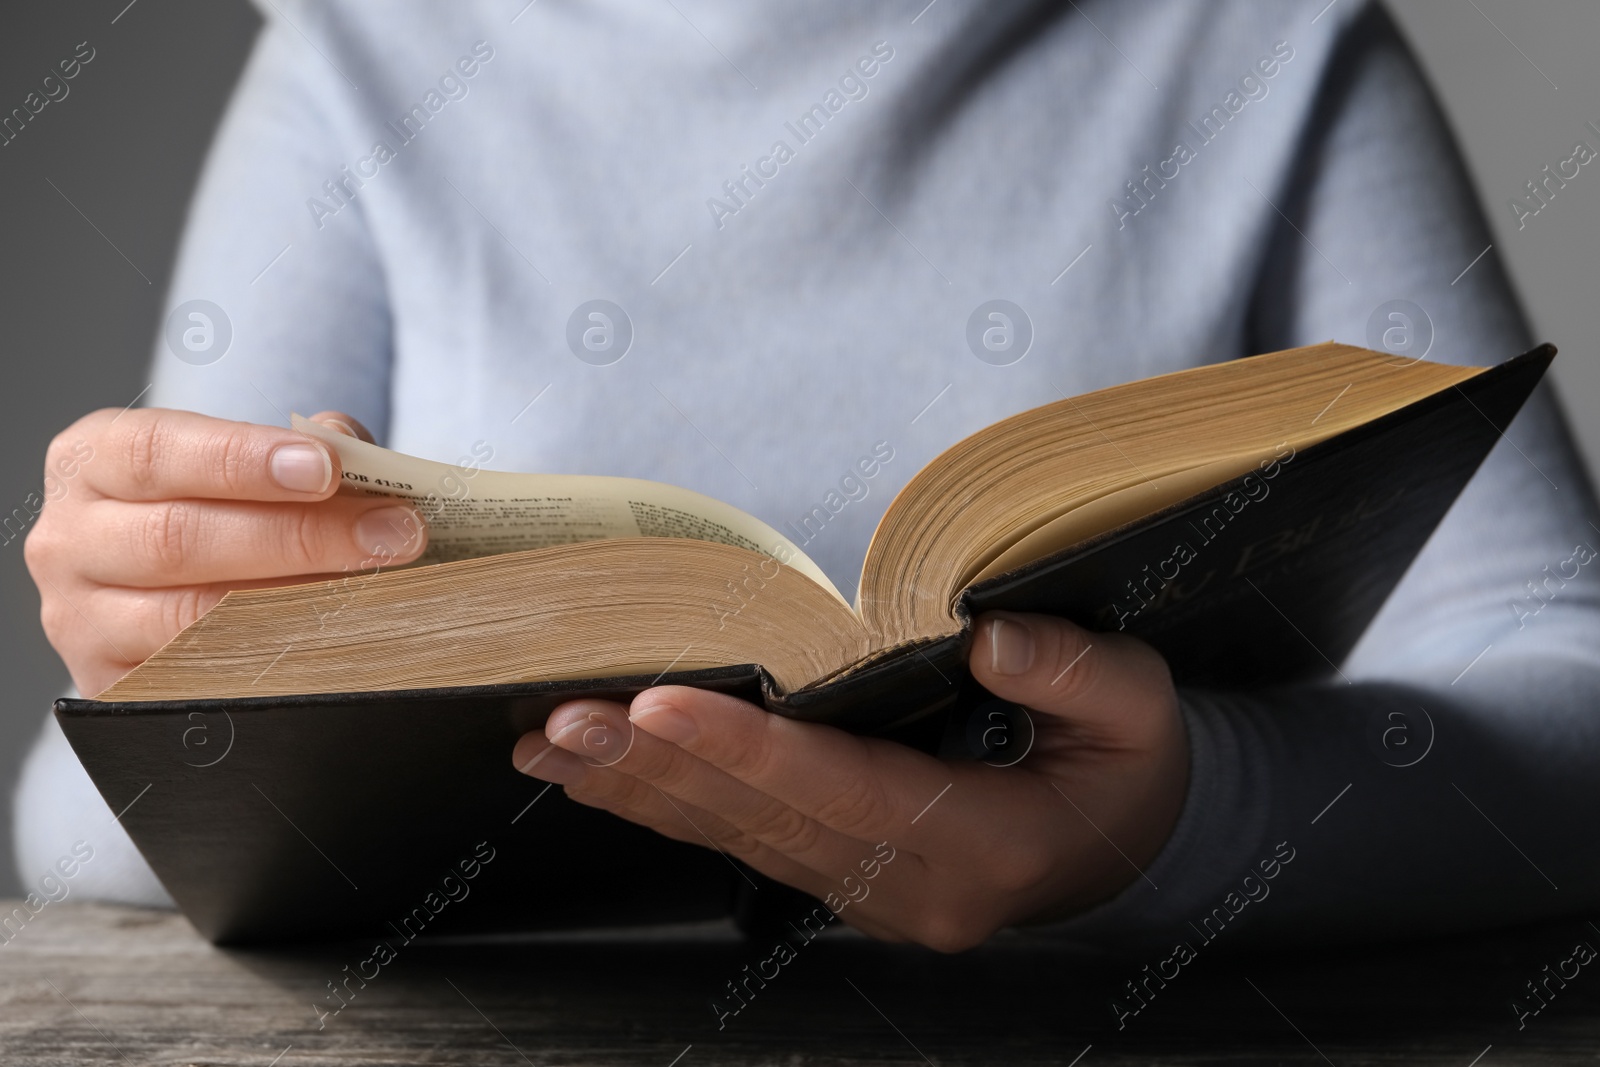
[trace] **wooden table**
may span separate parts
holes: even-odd
[[[1452,1064],[1458,1067],[1595,1061],[1600,1049],[1600,966],[1585,967],[1520,1029],[1509,1005],[1547,964],[1559,968],[1579,940],[1600,947],[1600,930],[1578,920],[1472,939],[1374,950],[1196,958],[1119,1030],[1110,1003],[1149,958],[1119,959],[1010,938],[957,958],[841,937],[807,943],[722,1029],[707,1002],[768,952],[719,925],[623,935],[548,936],[509,943],[409,944],[321,1027],[315,1010],[346,964],[371,972],[366,943],[270,952],[213,949],[173,914],[68,902],[49,905],[0,950],[0,1063],[7,1065],[122,1065],[633,1064],[686,1067],[708,1064],[1144,1064]]]

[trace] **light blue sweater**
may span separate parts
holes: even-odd
[[[780,526],[810,511],[878,441],[894,456],[804,547],[849,594],[875,522],[908,476],[950,443],[1009,413],[1119,381],[1330,338],[1369,345],[1369,321],[1387,301],[1412,301],[1431,321],[1431,360],[1496,363],[1531,341],[1494,252],[1469,185],[1435,103],[1387,18],[1363,3],[1237,1],[1063,4],[1018,0],[559,2],[280,3],[269,17],[216,141],[195,200],[168,306],[210,300],[232,325],[225,356],[157,346],[151,403],[279,424],[292,411],[344,408],[396,449],[450,461],[487,441],[496,468],[641,476],[700,489]],[[1184,692],[1194,762],[1190,795],[1171,843],[1120,897],[1057,930],[1091,939],[1173,938],[1238,896],[1244,877],[1289,850],[1266,899],[1227,907],[1229,943],[1375,937],[1507,922],[1600,904],[1600,847],[1590,814],[1600,807],[1600,564],[1560,577],[1577,544],[1600,549],[1595,506],[1551,398],[1541,391],[1518,419],[1412,569],[1337,679],[1261,695]],[[107,810],[49,724],[20,785],[17,840],[24,879],[87,835],[100,849],[78,884],[103,897],[160,902],[164,896],[124,838],[106,843]],[[1021,308],[990,319],[992,299]]]

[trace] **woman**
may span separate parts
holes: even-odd
[[[1415,330],[1392,346],[1440,360],[1495,363],[1530,343],[1482,219],[1436,106],[1388,19],[1371,4],[971,2],[747,5],[711,0],[695,5],[272,5],[194,200],[147,410],[90,414],[59,437],[52,458],[86,442],[95,457],[29,537],[46,628],[81,692],[92,695],[235,586],[279,583],[359,564],[378,544],[411,558],[373,502],[334,500],[332,462],[282,426],[296,408],[413,454],[452,458],[483,439],[501,468],[628,475],[678,483],[730,501],[775,524],[806,511],[866,447],[889,441],[894,453],[867,499],[849,504],[805,550],[849,590],[870,532],[897,486],[947,444],[1011,412],[1127,379],[1324,339],[1380,344],[1383,329]],[[673,838],[721,848],[818,897],[888,840],[897,857],[841,918],[872,935],[959,950],[1017,923],[1100,941],[1169,936],[1228,900],[1232,943],[1372,937],[1488,925],[1593,906],[1600,886],[1592,834],[1558,817],[1600,801],[1600,740],[1588,711],[1600,689],[1600,605],[1593,580],[1574,579],[1521,613],[1529,584],[1600,536],[1594,503],[1549,393],[1540,391],[1516,420],[1341,671],[1348,684],[1304,684],[1255,695],[1177,690],[1150,648],[1037,615],[982,621],[970,664],[979,682],[1033,709],[1039,741],[1018,768],[971,767],[769,716],[729,698],[666,686],[622,705],[570,704],[508,754],[524,771]],[[43,866],[105,809],[49,723],[20,787],[17,834],[24,870]],[[968,318],[997,295],[1018,304],[1032,340],[1018,358],[966,343]],[[109,898],[159,902],[163,896],[126,841],[86,873]],[[1374,722],[1420,727],[1431,723],[1427,756],[1408,766],[1368,743]],[[598,723],[637,742],[620,763],[584,758]]]

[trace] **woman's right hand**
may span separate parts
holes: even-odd
[[[291,429],[221,420],[189,412],[157,409],[106,409],[89,414],[56,437],[47,451],[45,504],[25,544],[26,562],[41,594],[41,619],[48,638],[66,664],[80,694],[92,698],[196,620],[231,589],[290,584],[413,560],[426,543],[425,527],[414,510],[387,500],[337,493],[342,475],[338,459],[326,446]],[[354,419],[327,411],[313,418],[337,430],[372,440]]]

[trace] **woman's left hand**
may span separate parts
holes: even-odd
[[[605,810],[682,842],[714,847],[779,880],[824,900],[840,919],[874,937],[955,952],[979,945],[1001,926],[1066,917],[1110,898],[1143,874],[1172,832],[1186,797],[1189,759],[1187,738],[1166,663],[1150,646],[1124,635],[1091,632],[1049,616],[995,613],[980,618],[970,658],[972,674],[990,693],[1030,708],[1035,737],[1027,756],[1011,767],[940,760],[899,744],[785,718],[728,695],[677,686],[655,687],[636,696],[630,706],[595,700],[570,701],[553,712],[544,731],[523,735],[512,754],[518,770],[562,785],[574,801]]]

